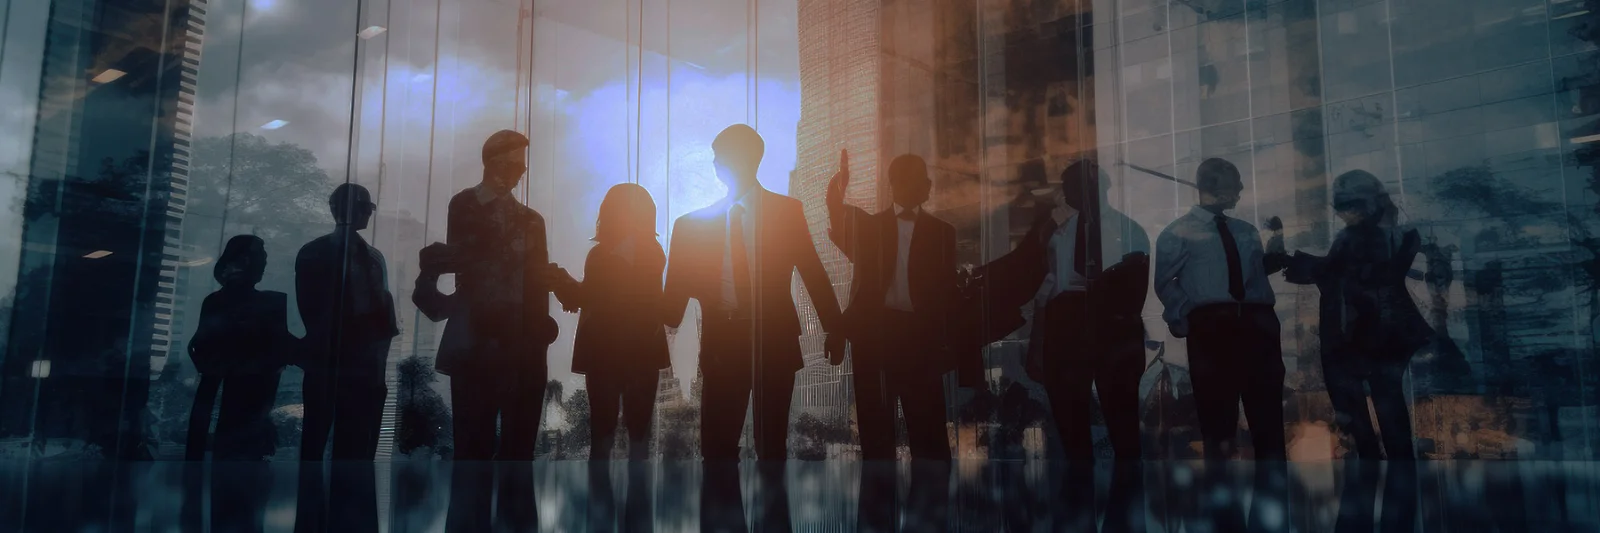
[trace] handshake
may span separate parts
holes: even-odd
[[[445,243],[435,242],[421,249],[419,253],[419,267],[422,276],[435,278],[443,274],[460,273],[468,267],[469,262],[459,248]],[[580,283],[565,270],[553,262],[535,266],[534,278],[537,282],[556,291],[564,291]]]

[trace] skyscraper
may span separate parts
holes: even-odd
[[[184,37],[182,47],[178,52],[182,62],[178,70],[176,111],[173,123],[171,163],[168,195],[162,224],[164,228],[163,250],[158,279],[151,349],[153,378],[173,354],[184,354],[184,341],[176,336],[183,334],[189,270],[202,265],[197,259],[194,248],[183,244],[182,231],[186,211],[191,155],[191,135],[195,118],[195,101],[205,24],[206,0],[193,0],[186,11],[178,16],[180,31]]]
[[[840,149],[849,149],[853,178],[847,201],[869,209],[875,208],[879,190],[878,101],[880,62],[878,15],[879,3],[872,0],[799,0],[798,23],[801,89],[801,116],[797,129],[797,160],[788,191],[803,203],[811,234],[841,302],[847,302],[851,273],[850,264],[826,236],[828,225],[824,198],[829,179],[837,169]],[[849,411],[849,373],[845,367],[822,366],[803,369],[797,384],[798,410],[822,417],[846,417]],[[812,366],[825,358],[822,332],[814,307],[803,291],[796,291],[802,295],[798,303],[805,324],[801,341],[803,355]]]

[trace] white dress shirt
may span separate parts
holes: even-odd
[[[1047,256],[1050,264],[1047,272],[1045,297],[1047,301],[1065,292],[1083,292],[1087,290],[1087,279],[1075,270],[1077,238],[1077,227],[1082,213],[1074,213],[1068,217],[1064,223],[1060,224],[1052,234],[1048,244],[1050,252]]]
[[[1056,228],[1048,241],[1049,252],[1047,256],[1048,268],[1040,293],[1036,296],[1038,303],[1043,304],[1066,292],[1085,292],[1089,281],[1075,270],[1077,240],[1077,225],[1083,213],[1075,212]],[[1100,247],[1100,270],[1118,263],[1127,253],[1138,252],[1148,253],[1148,243],[1146,238],[1133,238],[1133,231],[1124,225],[1135,224],[1131,220],[1115,216],[1114,212],[1108,209],[1102,211],[1101,224],[1095,225],[1091,230],[1097,229],[1101,232]]]
[[[730,207],[726,219],[724,231],[724,248],[721,278],[722,309],[726,311],[740,310],[744,302],[740,302],[734,276],[732,239],[733,231],[732,225],[736,212],[741,214],[747,267],[752,271],[750,278],[753,285],[756,281],[755,276],[756,261],[755,230],[756,191],[752,190],[734,201]]]
[[[908,220],[898,217],[908,211],[903,207],[895,203],[893,212],[896,216],[898,244],[895,266],[889,281],[889,286],[886,292],[884,304],[887,308],[908,312],[913,311],[908,279],[908,268],[909,258],[915,225],[915,220]],[[916,216],[920,215],[920,209],[914,208],[910,211]]]
[[[1165,308],[1163,317],[1170,325],[1183,320],[1193,309],[1210,304],[1236,302],[1229,290],[1229,275],[1226,254],[1215,220],[1215,214],[1196,205],[1190,212],[1172,222],[1157,239],[1154,270],[1156,293]],[[1237,245],[1246,295],[1241,303],[1273,305],[1276,299],[1267,278],[1263,261],[1264,249],[1258,230],[1250,223],[1229,217],[1226,224]]]

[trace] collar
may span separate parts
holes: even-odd
[[[758,184],[743,195],[733,200],[730,204],[730,208],[734,205],[742,206],[748,212],[754,208],[758,198],[762,189]]]
[[[476,199],[478,200],[480,204],[487,204],[494,200],[499,198],[502,195],[481,183],[473,187]]]
[[[893,210],[896,217],[898,217],[908,211],[909,211],[914,215],[921,215],[921,210],[920,206],[908,209],[898,204],[893,204]]]
[[[1213,221],[1218,216],[1222,216],[1229,219],[1226,214],[1218,214],[1198,205],[1194,205],[1191,209],[1189,214],[1192,216],[1208,222]]]

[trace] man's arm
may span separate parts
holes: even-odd
[[[1163,303],[1164,309],[1163,318],[1170,325],[1181,324],[1185,316],[1188,298],[1178,279],[1178,275],[1186,265],[1188,256],[1184,240],[1170,227],[1159,235],[1156,245],[1156,259],[1154,269],[1154,283],[1158,298]]]
[[[839,305],[830,280],[821,262],[806,224],[803,210],[796,200],[794,213],[787,217],[788,237],[794,258],[794,263],[817,311],[820,322],[825,332],[836,332],[840,315]]]
[[[844,197],[850,181],[847,151],[841,150],[839,169],[831,179],[826,190],[825,200],[829,222],[828,237],[851,261],[855,261],[855,251],[862,240],[860,236],[861,228],[860,223],[869,216],[864,210],[847,204]]]
[[[528,209],[529,218],[525,230],[528,249],[524,268],[523,298],[524,320],[529,330],[536,333],[536,340],[547,345],[553,342],[558,334],[555,323],[549,315],[550,307],[550,287],[545,283],[544,272],[549,268],[549,258],[546,229],[544,218],[532,209]]]
[[[412,301],[428,320],[436,322],[448,319],[451,313],[455,295],[445,295],[439,291],[437,285],[441,270],[448,261],[451,251],[446,244],[436,242],[425,247],[419,253],[419,272],[412,295]]]
[[[332,317],[337,305],[337,294],[328,294],[337,286],[330,282],[331,274],[326,267],[326,258],[319,257],[315,246],[309,244],[300,249],[295,262],[296,305],[306,332],[303,345],[311,351],[302,358],[321,362],[331,348],[333,330]]]
[[[685,218],[681,217],[674,222],[672,233],[669,237],[668,256],[665,285],[663,291],[662,305],[663,323],[670,328],[678,328],[683,320],[690,295],[690,279],[689,266],[685,264],[687,254],[691,253],[689,244],[691,237],[687,236]]]

